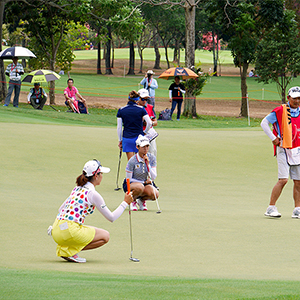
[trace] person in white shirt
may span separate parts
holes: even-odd
[[[6,69],[5,74],[10,78],[9,82],[9,86],[7,95],[5,99],[5,102],[3,106],[7,106],[10,104],[11,96],[13,91],[15,92],[13,101],[13,105],[14,107],[18,107],[19,103],[19,98],[21,87],[21,75],[25,74],[24,73],[23,65],[18,62],[18,57],[12,57],[13,63],[9,64]]]
[[[48,227],[48,234],[52,236],[57,245],[56,255],[70,262],[83,263],[87,260],[78,256],[78,254],[81,250],[88,250],[97,248],[102,246],[109,241],[109,232],[103,229],[90,226],[84,225],[85,217],[93,213],[95,208],[108,220],[112,222],[119,218],[127,207],[133,200],[132,193],[126,193],[123,202],[112,213],[106,205],[104,200],[100,194],[95,190],[95,186],[100,185],[102,179],[103,173],[108,173],[110,169],[102,166],[100,162],[94,159],[87,162],[84,167],[81,175],[77,177],[76,182],[77,186],[72,191],[70,195],[61,206],[53,226]]]

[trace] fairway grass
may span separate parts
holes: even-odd
[[[24,120],[27,114],[21,109],[6,120],[2,108],[0,112],[1,125],[0,130],[2,155],[1,164],[1,185],[0,202],[2,209],[0,224],[1,251],[0,278],[1,299],[59,299],[63,298],[84,299],[299,299],[300,292],[298,259],[299,239],[299,221],[291,218],[293,207],[291,182],[287,184],[277,206],[282,215],[281,219],[269,219],[264,216],[271,190],[277,179],[276,161],[272,155],[272,145],[260,128],[181,129],[158,128],[158,176],[156,182],[160,189],[159,201],[162,213],[157,215],[155,202],[148,203],[148,212],[136,212],[132,214],[134,257],[140,258],[140,263],[129,262],[130,250],[128,211],[112,224],[97,211],[86,219],[86,224],[106,229],[110,232],[110,242],[102,248],[80,253],[88,262],[84,264],[71,264],[55,256],[55,243],[47,234],[47,228],[54,220],[60,205],[68,196],[85,162],[96,157],[103,165],[111,168],[111,172],[104,175],[103,181],[97,189],[104,198],[108,207],[113,211],[125,197],[122,191],[115,192],[118,158],[116,127],[84,126],[75,121],[65,125],[61,120],[57,123],[45,115],[35,124],[18,122],[18,115]],[[122,156],[120,183],[124,176],[126,158]]]
[[[8,269],[0,269],[0,276],[1,292],[0,299],[28,299],[32,300],[47,299],[125,299],[171,299],[244,299],[299,299],[300,291],[299,281],[265,281],[233,280],[170,278],[162,277],[102,275],[85,273],[79,273],[39,271],[12,270]]]

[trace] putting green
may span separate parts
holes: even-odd
[[[47,228],[54,220],[59,207],[69,194],[85,162],[96,157],[113,171],[105,175],[101,186],[97,188],[111,210],[115,209],[123,199],[123,191],[114,192],[118,159],[116,128],[107,128],[30,124],[2,123],[0,129],[2,154],[1,167],[1,190],[0,199],[2,214],[0,221],[1,253],[0,268],[35,270],[60,271],[141,276],[166,276],[174,278],[208,278],[298,280],[299,220],[290,219],[293,207],[291,182],[287,185],[277,206],[284,217],[274,220],[265,218],[263,214],[267,206],[270,192],[277,178],[276,160],[272,156],[271,143],[260,129],[228,130],[159,130],[158,147],[158,177],[156,181],[160,188],[160,204],[162,211],[161,215],[156,214],[156,204],[148,202],[149,212],[134,212],[132,216],[133,228],[134,256],[140,259],[140,263],[129,262],[130,249],[128,211],[112,224],[106,221],[98,211],[86,219],[87,224],[107,229],[111,236],[110,242],[102,248],[81,253],[87,260],[87,264],[70,264],[55,256],[55,243],[46,233]],[[126,160],[123,155],[120,182],[124,175]]]

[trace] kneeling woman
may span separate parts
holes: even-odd
[[[96,207],[105,218],[112,222],[119,218],[129,204],[133,201],[132,194],[125,194],[124,200],[113,213],[109,210],[100,194],[95,190],[95,186],[100,185],[104,173],[108,173],[111,169],[102,167],[98,160],[91,160],[86,163],[83,169],[83,173],[77,177],[76,182],[77,186],[73,190],[70,195],[61,206],[51,232],[51,228],[47,230],[57,244],[56,255],[66,260],[79,263],[86,262],[86,259],[79,257],[78,254],[81,250],[88,250],[97,248],[102,246],[109,241],[109,232],[103,229],[83,225],[86,216],[93,213]]]
[[[130,205],[131,210],[137,211],[136,203],[138,203],[140,210],[147,210],[146,200],[154,200],[158,198],[159,194],[158,190],[153,186],[151,182],[157,177],[156,164],[156,157],[148,152],[149,150],[149,140],[144,136],[140,135],[136,141],[136,146],[139,152],[132,157],[131,157],[127,164],[126,169],[126,178],[130,178],[130,187],[133,195],[134,201]],[[127,190],[126,183],[124,180],[123,188],[126,193]]]

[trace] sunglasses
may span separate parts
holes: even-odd
[[[101,171],[98,172],[98,171],[102,166],[100,162],[101,161],[96,160],[98,159],[92,159],[97,162],[98,166],[97,169],[93,172],[93,176],[96,172],[97,175],[101,173]]]

